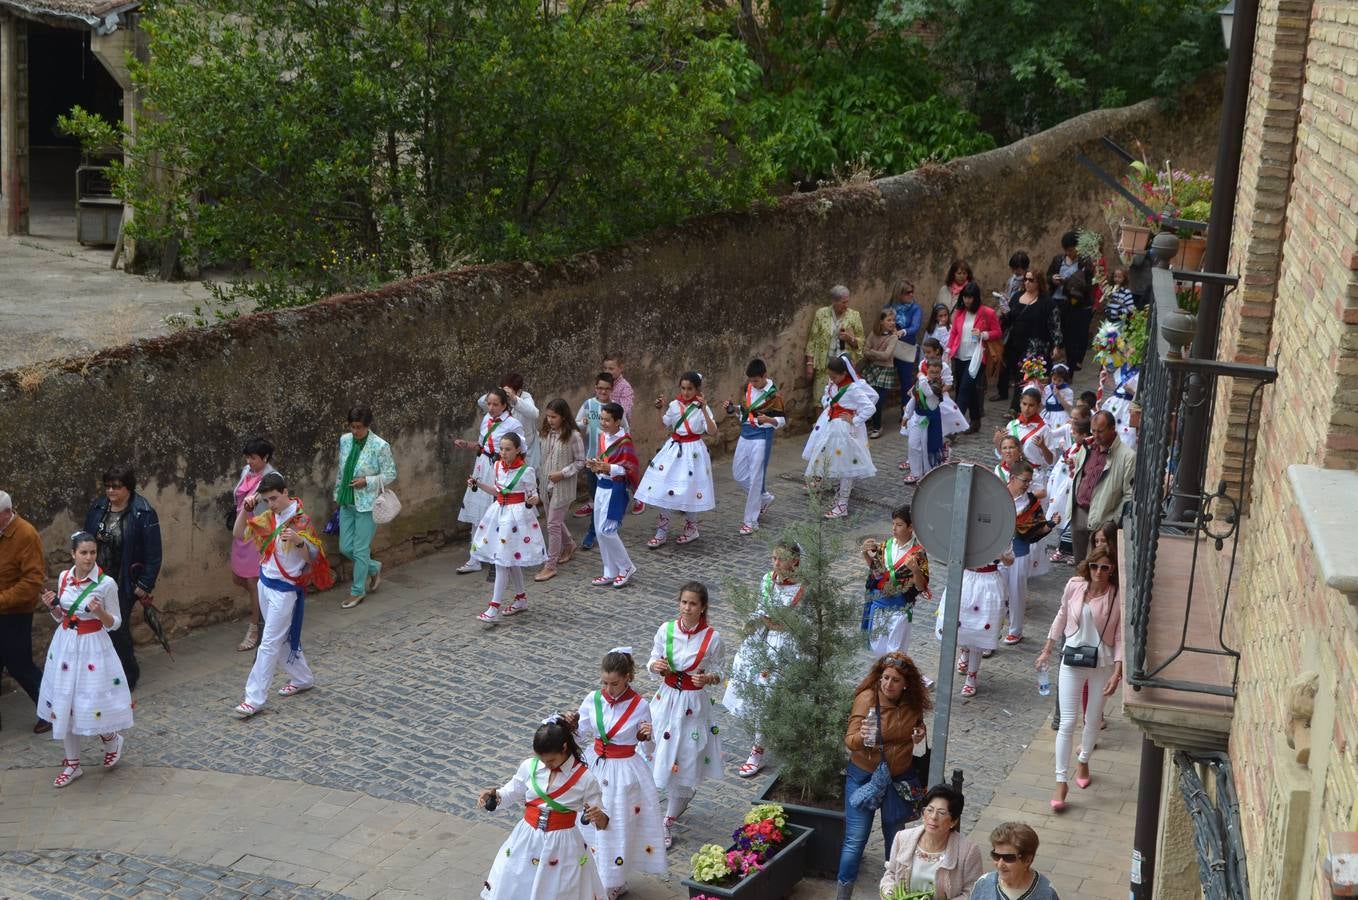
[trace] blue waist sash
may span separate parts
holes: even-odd
[[[869,575],[867,580],[865,599],[861,623],[861,630],[870,632],[876,612],[905,609],[907,620],[913,622],[913,610],[919,593],[912,584],[904,593],[885,595],[879,587],[879,578]]]
[[[1064,409],[1063,405],[1058,401],[1047,401],[1044,408],[1048,411],[1055,412],[1063,411]]]
[[[616,480],[608,476],[601,476],[598,480],[597,488],[605,488],[611,492],[609,498],[605,517],[605,521],[621,523],[629,507],[628,485],[626,479]]]
[[[289,643],[290,651],[288,660],[292,661],[297,657],[301,650],[300,644],[306,594],[304,588],[291,582],[274,579],[261,573],[259,577],[259,583],[272,590],[282,593],[295,593],[297,597],[289,630]]]
[[[1031,545],[1027,542],[1016,536],[1012,540],[1012,551],[1016,559],[1025,557],[1029,554]]]

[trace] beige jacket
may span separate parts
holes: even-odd
[[[559,433],[550,431],[541,441],[541,466],[539,470],[540,490],[544,500],[544,509],[550,510],[568,506],[577,496],[577,474],[583,465],[585,457],[581,433],[576,428],[568,441],[562,441]],[[562,480],[554,484],[550,482],[549,476],[557,472],[564,474]]]
[[[983,873],[980,847],[957,832],[951,832],[943,856],[935,875],[936,896],[945,900],[969,900],[971,891]],[[916,850],[924,831],[923,823],[901,830],[894,839],[884,875],[880,883],[881,898],[888,898],[898,885],[904,885],[908,890]]]
[[[1093,493],[1088,514],[1087,528],[1093,532],[1109,522],[1116,522],[1120,517],[1123,506],[1132,501],[1135,454],[1119,437],[1110,448],[1108,460]],[[1076,497],[1080,491],[1087,452],[1087,447],[1081,447],[1074,456],[1074,473],[1069,502],[1064,521],[1072,521]]]

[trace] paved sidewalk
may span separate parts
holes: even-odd
[[[140,648],[144,674],[125,762],[112,773],[93,770],[63,791],[50,787],[61,748],[16,726],[32,717],[26,696],[9,694],[0,703],[7,729],[0,733],[0,883],[37,897],[43,874],[53,879],[44,896],[163,896],[136,885],[149,865],[162,883],[193,882],[173,896],[246,896],[252,892],[225,879],[274,879],[280,892],[307,889],[355,897],[474,897],[513,816],[475,810],[475,791],[500,782],[529,751],[527,737],[549,711],[574,707],[595,684],[597,659],[611,646],[630,643],[644,653],[659,622],[672,614],[678,585],[695,576],[714,586],[714,623],[729,634],[738,626],[721,596],[728,580],[751,583],[767,568],[767,540],[806,509],[799,486],[801,437],[781,441],[769,472],[778,498],[759,537],[737,538],[739,508],[727,458],[716,462],[721,509],[705,516],[697,545],[645,550],[655,513],[628,518],[623,535],[642,572],[625,591],[590,588],[598,553],[582,553],[551,582],[529,585],[530,612],[493,630],[473,621],[489,593],[482,576],[455,576],[465,545],[391,571],[381,592],[353,611],[339,610],[343,590],[317,596],[308,604],[306,644],[319,689],[292,699],[274,697],[258,718],[240,723],[230,716],[251,660],[233,649],[241,630],[236,624],[206,629],[177,642],[173,663],[156,648]],[[1096,805],[1133,792],[1102,783],[1102,767],[1117,762],[1133,780],[1136,766],[1102,749],[1093,762],[1099,780],[1062,821],[1043,810],[1051,788],[1050,701],[1036,693],[1031,664],[1070,570],[1032,581],[1030,639],[985,661],[978,697],[955,703],[948,763],[966,771],[968,807],[963,827],[981,823],[980,844],[993,821],[1017,815],[1037,827],[1044,841],[1038,865],[1061,878],[1085,873],[1054,869],[1063,835],[1082,825],[1064,860],[1091,861],[1088,826],[1100,828],[1109,859],[1080,883],[1057,880],[1066,897],[1087,895],[1118,858],[1113,820],[1126,810]],[[741,780],[733,773],[749,745],[740,725],[722,710],[719,715],[728,767],[723,781],[703,786],[676,834],[669,879],[638,882],[630,895],[643,900],[684,897],[678,881],[699,844],[723,839],[768,779]],[[854,548],[863,536],[886,534],[890,509],[910,497],[897,468],[901,440],[894,435],[872,443],[879,475],[856,486],[853,518],[841,524],[847,549],[839,572],[854,591],[862,573]],[[911,649],[926,672],[938,669],[938,649],[931,630],[933,604],[921,603]],[[869,844],[857,897],[873,897],[883,854],[879,836]],[[989,442],[972,436],[958,445],[961,458],[990,461]],[[1112,715],[1106,746],[1136,745],[1131,729]],[[795,895],[800,900],[834,896],[833,883],[807,880]],[[939,595],[947,573],[940,564],[932,575]],[[69,865],[44,851],[73,852]]]

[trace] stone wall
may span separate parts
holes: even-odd
[[[618,247],[543,266],[523,263],[477,266],[398,283],[370,293],[332,298],[307,308],[259,315],[38,368],[0,374],[7,440],[0,442],[0,472],[19,509],[42,530],[54,566],[65,559],[64,540],[98,490],[100,473],[113,461],[133,460],[162,519],[166,564],[156,595],[175,630],[239,615],[246,599],[228,580],[228,493],[240,468],[239,447],[248,435],[265,435],[279,448],[276,463],[318,516],[326,515],[345,410],[360,402],[375,409],[375,430],[393,443],[405,513],[375,541],[379,558],[399,562],[458,535],[455,517],[471,457],[450,445],[474,428],[473,399],[508,370],[522,370],[536,399],[582,400],[605,352],[621,353],[641,402],[634,426],[643,455],[656,448],[663,432],[643,399],[671,392],[682,370],[706,372],[710,400],[736,395],[749,357],[761,355],[789,390],[793,420],[805,423],[811,406],[801,373],[803,344],[812,312],[836,281],[849,285],[866,320],[900,278],[913,278],[927,304],[956,254],[972,259],[983,287],[999,286],[1011,251],[1026,247],[1038,261],[1059,252],[1059,234],[1075,225],[1099,226],[1106,189],[1075,161],[1082,150],[1116,173],[1122,165],[1097,142],[1102,134],[1196,168],[1210,165],[1215,130],[1201,126],[1219,106],[1220,82],[1209,79],[1170,116],[1151,103],[1091,113],[1014,145],[890,179],[782,199],[750,212],[712,216]],[[726,423],[721,446],[734,443],[734,426]]]
[[[1242,537],[1241,584],[1232,607],[1237,644],[1243,655],[1231,744],[1254,897],[1325,897],[1319,866],[1327,832],[1351,830],[1358,797],[1358,692],[1358,614],[1348,598],[1324,586],[1285,472],[1294,462],[1332,468],[1358,468],[1358,174],[1358,139],[1352,125],[1358,94],[1353,10],[1350,3],[1266,0],[1262,4],[1244,169],[1256,173],[1243,182],[1233,257],[1243,266],[1245,282],[1230,309],[1228,349],[1240,358],[1277,360],[1279,380],[1266,391],[1254,470],[1253,505]],[[1288,720],[1288,688],[1302,669],[1318,672],[1321,681],[1313,732],[1316,748],[1307,767],[1292,760],[1281,736]],[[1295,123],[1287,122],[1289,105],[1299,109]],[[1236,439],[1224,431],[1214,436],[1219,443]],[[1288,134],[1295,128],[1295,154]]]

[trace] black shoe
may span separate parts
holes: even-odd
[[[33,727],[33,734],[42,734],[50,732],[52,730],[52,726],[50,722],[42,720],[38,720]]]
[[[1051,730],[1055,731],[1059,731],[1059,727],[1060,723],[1059,719],[1059,715],[1053,715],[1051,722]]]

